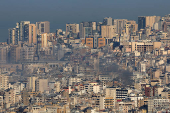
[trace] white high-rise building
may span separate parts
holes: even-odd
[[[97,22],[92,22],[92,30],[96,30],[97,28]]]
[[[36,22],[37,32],[37,34],[48,33],[50,33],[50,22],[49,21],[46,21],[42,22]]]
[[[113,19],[110,17],[105,17],[103,20],[103,24],[106,25],[111,25],[109,26],[113,25]]]
[[[9,44],[15,44],[16,42],[15,36],[16,32],[16,28],[10,28],[12,29],[8,29],[9,33],[8,45]]]
[[[19,28],[19,41],[24,41],[24,36],[25,38],[24,34],[25,30],[24,31],[24,27],[26,24],[30,24],[30,21],[22,21],[17,23],[16,24],[16,28]]]
[[[126,19],[114,19],[114,23],[116,31],[117,34],[121,34],[124,29],[125,31],[125,27],[126,25],[128,20]]]
[[[79,24],[66,24],[66,34],[71,33],[79,33]]]

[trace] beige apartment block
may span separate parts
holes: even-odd
[[[0,89],[1,89],[5,90],[9,88],[9,77],[7,73],[3,74],[0,74]]]
[[[116,36],[115,30],[115,26],[114,25],[108,26],[110,25],[102,25],[101,28],[101,34],[102,38],[112,39],[115,35]]]
[[[69,32],[75,33],[79,33],[79,24],[66,24],[66,34],[68,35]]]
[[[37,34],[48,33],[50,33],[50,22],[49,21],[46,21],[42,22],[36,22],[37,32]]]
[[[152,42],[146,41],[143,41],[139,42],[123,42],[123,44],[122,45],[126,48],[131,48],[132,53],[133,51],[146,52],[150,52],[155,49],[159,49],[161,46],[161,42]]]
[[[47,47],[47,42],[48,34],[47,33],[43,33],[42,35],[41,33],[41,47]]]
[[[29,24],[29,43],[31,44],[32,43],[36,44],[37,42],[37,38],[36,25],[34,24]]]

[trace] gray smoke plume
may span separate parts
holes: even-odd
[[[103,73],[104,71],[108,73],[106,74],[111,73],[113,73],[113,77],[119,80],[119,82],[120,82],[124,85],[122,86],[132,85],[133,81],[131,78],[133,74],[133,73],[128,70],[121,69],[119,66],[120,65],[118,65],[114,63],[112,64],[105,66],[107,67],[101,68]]]

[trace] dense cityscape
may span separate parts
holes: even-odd
[[[55,33],[50,32],[50,21],[43,21],[32,23],[29,21],[23,21],[17,22],[15,27],[8,29],[9,36],[6,42],[0,42],[0,112],[5,113],[169,113],[170,111],[170,14],[163,17],[157,16],[139,16],[138,21],[123,19],[114,19],[110,17],[105,17],[102,22],[90,21],[92,22],[71,23],[67,23],[65,31],[57,28]]]

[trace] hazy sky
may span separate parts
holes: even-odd
[[[111,17],[114,19],[130,19],[137,20],[137,16],[154,15],[163,16],[170,13],[170,0],[0,0],[0,41],[5,41],[8,37],[8,29],[16,26],[16,22],[21,21],[25,21],[27,20],[32,22],[30,23],[34,23],[37,21],[50,21],[51,28],[51,32],[55,32],[56,29],[61,28],[65,30],[65,24],[68,23],[79,23],[83,21],[102,21],[104,17]]]

